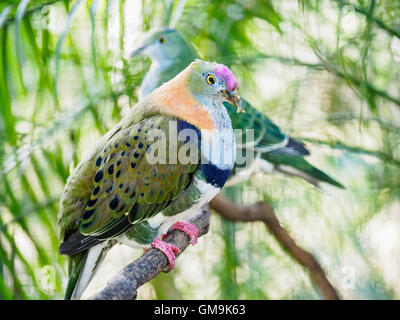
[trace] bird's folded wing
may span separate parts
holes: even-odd
[[[176,143],[178,149],[183,142],[177,141],[169,141],[170,121],[175,119],[160,115],[156,115],[146,118],[137,124],[123,128],[116,133],[105,143],[103,148],[93,160],[96,169],[94,173],[91,193],[87,200],[85,209],[79,220],[79,228],[74,232],[75,236],[66,236],[63,243],[60,247],[60,252],[71,254],[84,250],[102,240],[115,237],[127,230],[134,224],[147,219],[161,211],[185,189],[191,181],[198,164],[183,164],[178,161],[174,164],[169,163],[168,152],[170,143]],[[163,149],[168,153],[164,163],[153,163],[155,157]],[[161,148],[154,150],[156,145]]]

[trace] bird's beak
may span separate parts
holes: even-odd
[[[224,97],[226,98],[228,102],[232,104],[236,107],[237,113],[243,112],[244,114],[245,110],[243,108],[241,99],[237,89],[236,89],[232,91],[225,90],[224,93]]]
[[[133,51],[132,50],[131,57],[132,58],[142,53],[143,53],[144,49],[148,46],[147,45],[143,45],[137,48]]]

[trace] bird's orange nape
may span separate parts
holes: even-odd
[[[193,125],[199,129],[211,130],[215,129],[215,123],[208,111],[194,98],[188,89],[188,85],[187,72],[183,72],[170,81],[163,85],[156,91],[158,95],[150,97],[157,100],[158,103],[153,104],[159,106],[160,111],[165,114],[175,116]]]

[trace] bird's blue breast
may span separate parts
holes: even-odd
[[[183,120],[178,120],[177,123],[177,127],[178,135],[182,130],[187,129],[189,129],[194,131],[197,135],[199,142],[201,139],[201,132],[198,128],[187,122]]]
[[[215,165],[205,160],[201,157],[200,171],[206,182],[217,188],[222,188],[228,179],[231,173],[231,169],[222,169]],[[187,122],[182,120],[178,120],[177,127],[178,134],[185,129],[190,129],[195,131],[197,135],[198,143],[199,150],[201,150],[201,132],[199,129]],[[185,141],[187,144],[188,140]]]
[[[212,164],[208,163],[209,164],[201,164],[200,169],[207,183],[208,183],[218,188],[222,188],[228,179],[230,175],[231,171],[230,169],[221,169],[216,166]]]

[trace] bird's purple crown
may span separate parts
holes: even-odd
[[[220,78],[224,79],[228,90],[231,91],[235,90],[238,86],[238,82],[236,78],[232,72],[229,68],[222,64],[217,64],[214,69],[216,75]]]

